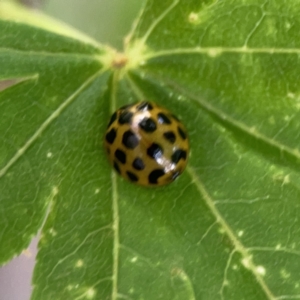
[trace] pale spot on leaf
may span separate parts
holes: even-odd
[[[133,263],[135,263],[138,259],[138,257],[136,256],[132,258],[131,261]]]
[[[284,279],[287,279],[292,275],[284,269],[283,268],[280,272],[281,277]]]
[[[214,48],[210,49],[208,52],[208,55],[211,57],[217,57],[218,56],[223,52],[219,49],[212,49]]]
[[[291,183],[290,182],[290,175],[286,175],[285,177],[284,175],[283,184],[283,185]]]
[[[224,234],[225,232],[225,231],[221,226],[218,231],[220,234]]]
[[[58,189],[55,185],[52,189],[53,196],[56,196],[57,195],[59,190]]]
[[[245,231],[240,230],[238,233],[239,238],[240,237],[243,236],[244,232]]]
[[[76,266],[78,268],[82,267],[84,263],[83,260],[79,259],[76,263],[75,267]]]
[[[191,12],[188,17],[188,21],[193,24],[198,24],[199,22],[199,15],[197,13],[193,12]]]
[[[53,229],[55,228],[50,228],[49,231],[50,235],[55,236],[57,235],[57,232]]]
[[[229,286],[229,284],[230,284],[228,280],[226,280],[223,282],[223,286]]]
[[[86,294],[86,298],[88,299],[90,299],[94,298],[94,297],[96,293],[96,291],[92,288],[88,289],[88,290]]]
[[[287,97],[293,99],[295,98],[295,94],[291,92],[288,92]]]
[[[256,269],[257,273],[263,276],[266,274],[266,271],[264,267],[262,266],[257,266]]]

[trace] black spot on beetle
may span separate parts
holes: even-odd
[[[126,153],[123,151],[119,149],[118,148],[115,152],[115,157],[123,164],[127,163],[126,162]]]
[[[139,127],[146,132],[151,133],[149,132],[153,132],[157,129],[155,121],[151,118],[144,118],[143,120],[139,122]]]
[[[171,131],[167,131],[169,132],[165,132],[163,135],[165,139],[169,141],[169,142],[173,144],[176,140],[176,135]]]
[[[178,132],[182,139],[185,140],[186,138],[186,134],[184,130],[180,127],[178,125],[177,130],[178,128]]]
[[[153,109],[153,105],[152,107],[151,103],[145,101],[141,103],[136,107],[138,111],[146,111],[151,110]]]
[[[134,182],[138,181],[138,177],[133,173],[129,171],[126,172],[126,173],[130,180]]]
[[[125,132],[124,133],[122,138],[122,142],[124,146],[130,149],[134,149],[139,143],[139,140],[135,134],[130,130],[129,130]]]
[[[153,184],[157,184],[158,183],[158,179],[165,174],[165,173],[163,169],[156,169],[154,170],[150,173],[148,177],[149,183]]]
[[[113,143],[115,140],[117,133],[116,129],[112,128],[106,135],[105,140],[106,138],[106,140],[109,144],[113,144]]]
[[[139,170],[143,170],[145,167],[145,165],[142,159],[141,158],[137,158],[133,161],[132,165],[134,169]]]
[[[178,163],[180,159],[186,159],[187,154],[185,150],[177,149],[172,155],[171,159],[173,163],[177,164]]]
[[[115,160],[113,165],[115,170],[120,174],[121,172],[118,164]]]
[[[171,124],[171,122],[169,118],[163,113],[158,113],[157,118],[158,118],[158,122],[161,124]]]
[[[120,120],[118,120],[121,125],[126,124],[130,124],[132,120],[133,114],[132,112],[128,111],[124,111],[120,114],[119,119]]]
[[[111,118],[107,127],[107,128],[111,126],[110,125],[117,119],[117,112],[115,112],[111,117]]]
[[[163,150],[162,149],[158,144],[154,143],[147,149],[147,154],[152,158],[156,160],[156,159],[160,158],[163,154]]]

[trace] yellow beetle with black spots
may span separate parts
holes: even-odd
[[[181,174],[186,166],[189,153],[189,140],[185,129],[182,123],[172,113],[152,102],[143,101],[130,105],[124,106],[117,110],[111,117],[105,136],[105,147],[110,162],[119,174],[130,181],[145,186],[158,186],[167,184],[171,182]]]

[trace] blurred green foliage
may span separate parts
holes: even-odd
[[[132,20],[135,19],[144,2],[141,0],[93,0],[84,1],[80,0],[50,0],[43,3],[42,8],[47,14],[64,21],[78,29],[86,33],[90,36],[103,43],[108,44],[118,49],[122,49],[123,43],[123,37],[127,35],[132,25]]]

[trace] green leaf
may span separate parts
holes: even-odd
[[[245,0],[247,1],[149,0],[127,40],[124,56],[116,54],[110,49],[67,34],[63,35],[20,22],[0,21],[0,77],[11,85],[0,93],[0,135],[2,139],[0,150],[0,259],[3,264],[24,249],[38,230],[42,230],[33,282],[34,287],[32,299],[242,299],[299,299],[299,258],[299,192],[300,188],[299,113],[300,106],[298,82],[300,67],[299,57],[300,4],[296,2]],[[134,185],[117,176],[108,164],[103,147],[103,137],[110,113],[120,106],[142,99],[151,99],[169,109],[181,118],[189,133],[191,151],[187,170],[173,183],[163,188],[145,188]]]

